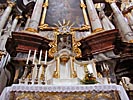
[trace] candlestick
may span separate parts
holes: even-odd
[[[42,53],[42,49],[40,52],[39,60],[38,64],[40,64],[41,60]]]
[[[101,69],[103,72],[103,68],[101,64]]]
[[[34,52],[33,63],[34,65],[35,63],[36,53],[36,49]]]
[[[31,54],[31,50],[29,50],[28,57],[26,63],[27,64],[28,64],[30,55]]]
[[[45,60],[44,64],[46,64],[47,60],[47,51],[46,49],[45,56]]]

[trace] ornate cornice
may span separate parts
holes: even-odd
[[[84,58],[88,56],[92,56],[92,55],[100,53],[109,51],[114,49],[114,47],[113,43],[115,39],[117,34],[118,34],[118,30],[116,29],[113,30],[103,31],[96,34],[93,34],[81,40],[80,39],[81,44],[80,48],[82,51],[82,55]]]
[[[12,32],[12,38],[8,38],[6,45],[6,49],[8,53],[12,56],[17,56],[15,55],[19,52],[24,53],[28,53],[29,50],[33,51],[32,52],[36,49],[37,51],[42,49],[44,54],[46,49],[47,51],[50,47],[49,46],[49,42],[51,42],[51,40],[49,40],[39,35],[27,33],[28,32]]]
[[[120,39],[122,38],[117,38],[114,43],[115,47],[114,49],[114,53],[118,55],[119,54],[121,58],[130,57],[132,57],[133,55],[133,43],[128,42],[124,42]]]

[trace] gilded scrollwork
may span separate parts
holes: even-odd
[[[55,53],[57,52],[57,51],[56,47],[52,47],[49,51],[49,57],[53,58]]]
[[[28,100],[104,100],[102,99],[107,100],[120,100],[120,98],[115,98],[115,96],[114,91],[102,92],[90,91],[92,92],[87,91],[89,92],[11,92],[13,93],[9,95],[12,95],[12,99],[19,100],[25,99]]]
[[[104,93],[98,93],[100,94],[96,94],[96,97],[95,95],[94,100],[100,100],[98,99],[103,98],[109,100],[113,100],[110,94]]]

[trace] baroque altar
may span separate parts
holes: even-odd
[[[55,41],[54,41],[50,43],[51,48],[50,50],[45,52],[45,60],[41,62],[42,51],[40,51],[39,59],[37,61],[36,57],[36,53],[37,51],[35,49],[33,59],[30,59],[30,55],[31,51],[30,49],[28,55],[24,72],[22,76],[19,80],[19,84],[14,84],[10,87],[5,88],[1,96],[2,99],[7,100],[20,100],[24,99],[32,100],[32,99],[36,100],[40,99],[41,100],[73,100],[82,100],[86,99],[95,100],[129,100],[127,95],[123,87],[115,84],[111,84],[109,79],[108,74],[109,69],[107,65],[103,64],[104,65],[100,67],[105,74],[105,78],[101,75],[99,78],[96,68],[95,63],[95,59],[94,59],[87,61],[79,61],[75,59],[81,57],[81,52],[79,48],[78,47],[80,46],[80,42],[75,41],[74,35],[74,31],[72,31],[70,26],[65,26],[66,22],[60,26],[59,25],[58,30],[55,31]],[[48,56],[52,58],[54,59],[50,61],[47,61]],[[29,60],[33,60],[31,65],[30,63],[29,65]],[[88,84],[90,85],[85,85]]]
[[[115,39],[118,31],[104,15],[104,11],[100,11],[102,15],[106,20],[104,24],[109,24],[109,27],[102,27],[98,16],[94,6],[92,0],[80,0],[75,4],[77,0],[61,0],[64,5],[63,9],[58,8],[55,1],[49,0],[45,0],[45,4],[43,0],[37,0],[34,12],[31,17],[29,24],[23,31],[17,32],[12,32],[12,37],[9,37],[6,46],[8,53],[13,57],[20,54],[22,56],[25,52],[26,54],[25,64],[22,69],[22,74],[19,69],[15,70],[15,75],[13,80],[14,84],[18,80],[18,83],[4,89],[4,90],[1,96],[2,99],[11,100],[31,99],[56,100],[83,100],[87,99],[94,100],[103,100],[101,99],[110,100],[129,100],[125,91],[121,86],[111,83],[110,70],[109,66],[103,62],[100,65],[100,70],[98,73],[96,66],[97,61],[95,58],[99,55],[104,57],[106,56],[102,54],[106,52],[105,51],[113,53],[112,52],[114,48],[113,42]],[[73,8],[72,4],[74,3],[77,9]],[[43,12],[41,12],[42,8],[40,5],[41,3],[43,7]],[[8,44],[10,43],[13,45],[12,47]],[[37,17],[37,13],[41,18]],[[55,15],[49,16],[54,13]],[[71,11],[71,13],[65,13]],[[83,35],[85,37],[79,37]],[[57,8],[56,12],[54,10]],[[91,22],[91,27],[89,22]],[[90,21],[88,18],[89,15]],[[41,34],[45,34],[44,36]],[[83,2],[86,1],[86,3]]]

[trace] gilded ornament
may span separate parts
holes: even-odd
[[[59,78],[58,75],[59,77],[59,73],[56,71],[54,71],[53,77],[55,78]]]
[[[104,0],[108,3],[112,3],[116,2],[116,0]]]
[[[18,15],[14,18],[19,19],[23,17],[24,16]]]
[[[83,3],[80,4],[81,8],[86,8],[86,5]]]
[[[93,33],[99,32],[105,30],[102,28],[98,28],[94,30],[93,29]]]
[[[4,51],[0,51],[0,60],[4,54],[5,56],[6,54]]]
[[[81,57],[81,50],[78,48],[74,48],[73,50],[76,55],[76,59],[77,58]]]
[[[24,92],[26,93],[23,93],[16,98],[16,100],[28,99],[29,100],[34,100],[34,94],[29,92]]]
[[[129,43],[133,43],[133,40],[129,40]]]
[[[112,99],[111,95],[103,92],[104,93],[101,93],[97,94],[94,98],[94,100],[100,100],[98,99],[102,97],[103,99],[112,100]]]
[[[44,8],[48,7],[48,2],[45,2],[43,5]]]
[[[56,47],[52,47],[49,51],[49,57],[52,57],[53,59],[55,52],[56,54],[57,50]]]
[[[26,30],[27,31],[35,33],[39,32],[36,30],[36,29],[28,27]]]
[[[38,27],[41,29],[47,28],[48,26],[48,24],[42,24]]]
[[[7,0],[8,5],[12,8],[15,4],[14,2],[8,1]]]

